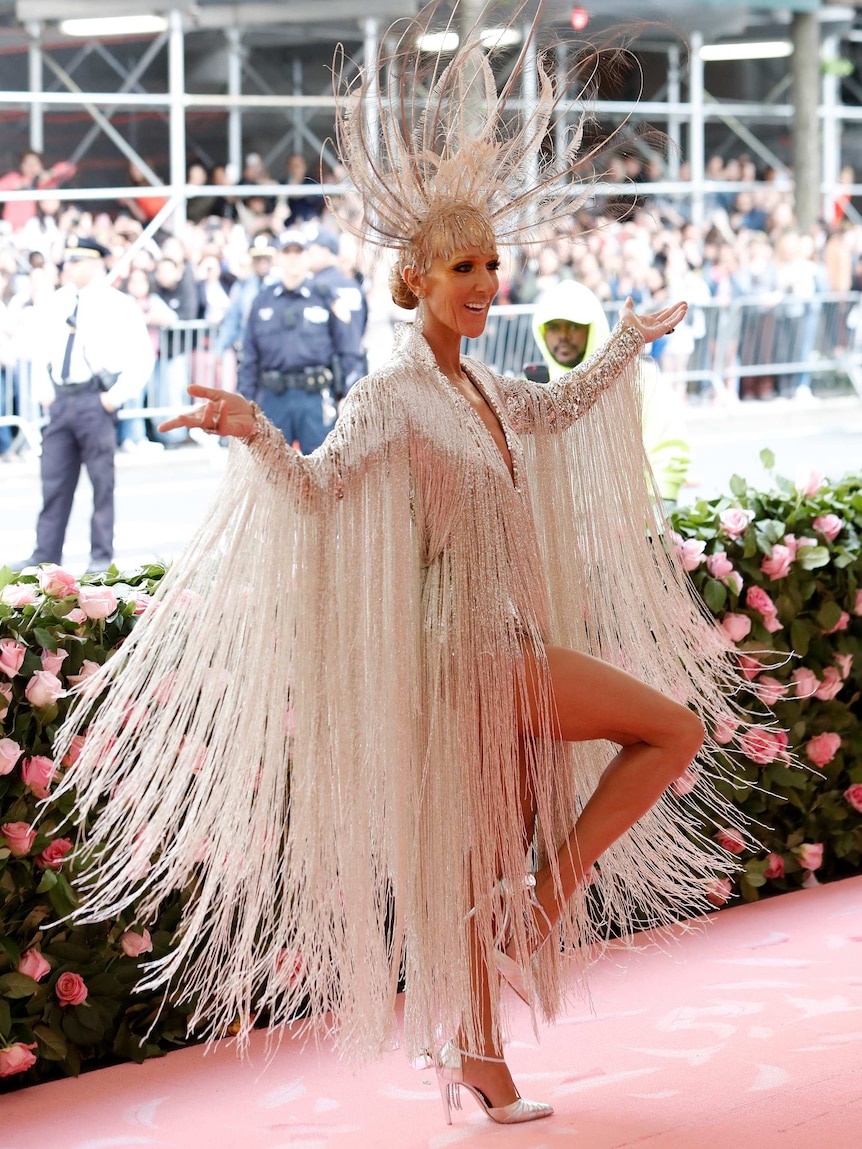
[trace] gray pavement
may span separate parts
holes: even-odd
[[[690,441],[695,455],[690,484],[681,495],[684,503],[729,492],[730,475],[738,472],[756,486],[767,486],[770,480],[758,457],[765,446],[776,454],[776,471],[792,479],[800,467],[810,466],[835,479],[848,472],[862,473],[862,399],[844,396],[803,405],[790,401],[752,402],[726,407],[690,407],[687,416]],[[171,560],[181,552],[205,514],[224,472],[228,451],[209,438],[206,442],[170,451],[146,450],[130,454],[118,453],[116,563],[124,570],[158,559]],[[38,459],[32,456],[24,460],[0,465],[0,564],[28,556],[33,545],[34,527],[40,504]],[[77,489],[63,563],[78,574],[87,566],[91,489],[84,473]]]

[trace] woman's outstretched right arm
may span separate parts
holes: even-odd
[[[351,472],[382,448],[393,429],[379,410],[362,410],[366,405],[360,401],[363,383],[352,388],[336,426],[321,446],[309,456],[298,454],[256,404],[238,394],[193,384],[188,387],[189,395],[206,401],[162,424],[160,431],[178,427],[199,428],[213,435],[240,438],[265,470],[268,480],[281,485],[313,504],[330,496],[340,500]]]

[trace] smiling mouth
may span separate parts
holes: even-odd
[[[464,305],[467,309],[472,311],[477,312],[486,310],[489,304],[485,303],[481,304],[473,303],[468,303]]]

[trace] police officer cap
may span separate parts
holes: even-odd
[[[328,250],[333,254],[338,255],[340,246],[340,237],[334,232],[325,228],[319,228],[310,238],[310,244],[320,246]]]
[[[307,235],[297,229],[288,229],[282,233],[279,239],[279,248],[283,251],[288,247],[293,246],[297,246],[304,250],[307,248],[309,241]]]
[[[99,243],[94,239],[87,237],[80,237],[73,233],[66,238],[64,250],[64,261],[83,259],[104,258],[110,255],[110,249]]]
[[[277,254],[278,249],[275,245],[274,237],[269,233],[259,233],[253,240],[249,248],[249,253],[252,258],[261,257],[271,257]]]

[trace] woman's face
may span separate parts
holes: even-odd
[[[498,291],[498,273],[500,261],[497,251],[483,246],[472,246],[458,250],[448,258],[435,257],[428,271],[408,278],[408,284],[424,302],[426,311],[425,328],[429,335],[435,326],[449,329],[464,337],[475,338],[483,332],[489,308]]]

